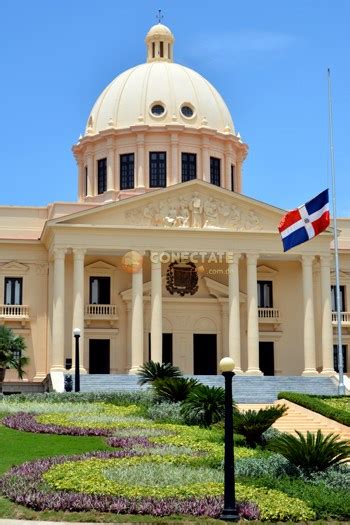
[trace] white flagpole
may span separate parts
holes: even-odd
[[[330,69],[328,68],[327,72],[328,76],[328,102],[329,124],[329,137],[332,185],[333,220],[334,238],[335,262],[336,285],[335,289],[336,293],[336,304],[337,324],[338,358],[339,381],[338,390],[338,395],[345,395],[344,374],[344,368],[342,346],[341,308],[340,299],[339,261],[338,241],[337,230],[336,196],[335,175],[334,150],[333,139],[333,115],[332,102],[331,79]]]

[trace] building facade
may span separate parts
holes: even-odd
[[[81,372],[86,373],[134,373],[141,364],[151,358],[156,361],[170,361],[189,374],[216,374],[221,357],[230,355],[236,363],[236,372],[251,375],[334,375],[337,364],[336,355],[334,273],[331,229],[284,254],[277,226],[285,211],[242,194],[242,166],[249,149],[235,130],[229,110],[217,90],[198,73],[174,62],[174,36],[166,26],[157,23],[146,35],[147,62],[121,73],[100,95],[89,116],[85,132],[73,149],[78,169],[78,201],[74,203],[56,203],[43,207],[0,207],[0,294],[4,301],[0,308],[0,321],[26,338],[30,360],[26,380],[40,382],[49,374],[60,376],[68,369],[74,369],[74,327],[81,330]],[[341,303],[345,367],[350,357],[350,219],[339,219]],[[14,371],[8,371],[7,382],[15,379]]]

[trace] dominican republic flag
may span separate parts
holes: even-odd
[[[281,220],[278,227],[281,235],[284,249],[286,251],[312,238],[327,229],[330,223],[329,204],[329,193],[327,189],[303,205],[287,213]]]

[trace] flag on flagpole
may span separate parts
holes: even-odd
[[[327,229],[330,223],[329,204],[329,193],[327,189],[303,205],[285,214],[279,224],[278,228],[280,232],[285,252],[286,251],[302,243],[307,241]]]

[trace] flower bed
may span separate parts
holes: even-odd
[[[14,502],[30,507],[38,511],[43,510],[88,511],[95,510],[101,512],[110,512],[128,514],[146,514],[156,516],[165,516],[175,514],[198,516],[219,517],[223,507],[223,501],[222,496],[193,497],[185,499],[173,498],[157,498],[153,497],[137,498],[132,498],[108,495],[71,492],[56,490],[43,482],[43,477],[52,467],[64,464],[68,461],[72,462],[87,461],[92,459],[104,461],[118,458],[131,457],[136,453],[132,451],[123,450],[116,452],[103,452],[86,454],[82,456],[50,458],[26,463],[18,467],[13,468],[0,479],[0,488],[5,495]],[[242,519],[259,519],[260,513],[257,505],[250,502],[240,502],[237,507]]]

